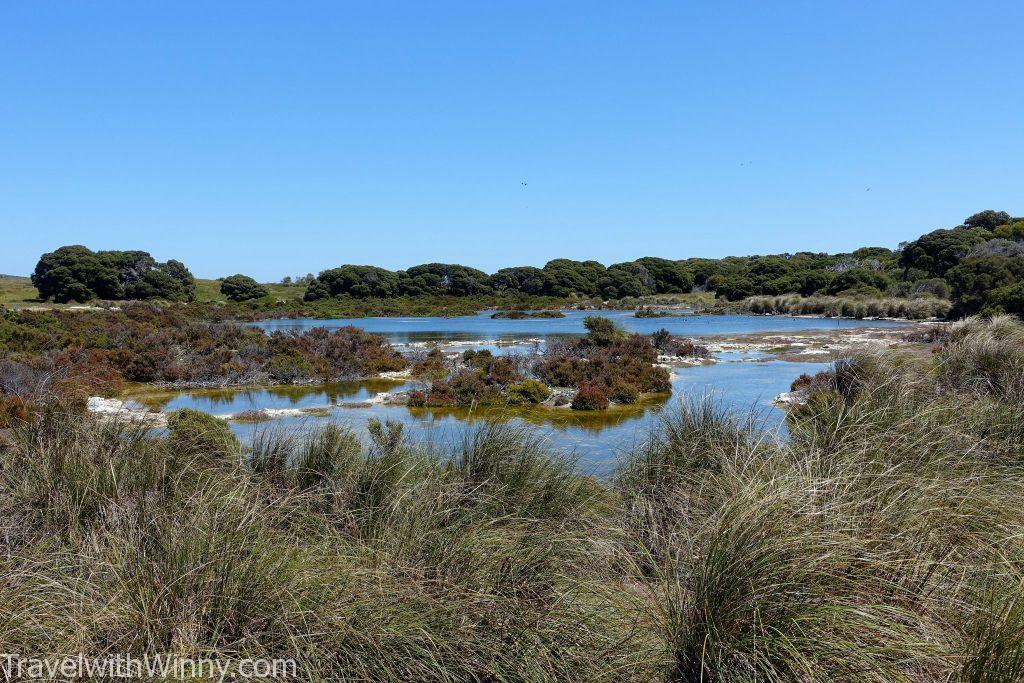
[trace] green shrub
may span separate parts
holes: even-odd
[[[221,282],[220,287],[220,292],[230,300],[238,302],[261,298],[267,295],[268,291],[253,278],[240,274],[236,274],[224,278]]]
[[[512,405],[534,405],[544,402],[550,395],[550,391],[546,385],[536,380],[531,379],[527,379],[519,383],[510,385],[506,389],[505,395],[508,402]]]
[[[636,403],[639,399],[639,393],[636,387],[629,383],[617,379],[611,386],[608,396],[611,400],[621,404],[629,404]]]

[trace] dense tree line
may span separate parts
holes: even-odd
[[[605,266],[595,261],[552,260],[542,268],[524,266],[501,269],[492,275],[463,265],[434,263],[415,266],[407,270],[391,271],[373,266],[347,265],[323,271],[310,283],[305,294],[307,302],[338,296],[349,296],[359,298],[405,296],[468,296],[516,294],[563,297],[600,297],[612,299],[661,293],[683,293],[691,291],[694,282],[692,273],[680,262],[659,258],[647,257],[636,261]]]
[[[1024,218],[1015,218],[1004,212],[987,210],[968,217],[960,226],[931,232],[897,248],[865,247],[849,253],[833,254],[805,252],[712,259],[694,258],[681,260],[647,257],[606,267],[597,261],[551,260],[542,268],[523,266],[504,268],[489,276],[478,270],[454,264],[427,264],[396,272],[370,266],[347,265],[322,272],[309,284],[305,297],[308,302],[342,295],[357,298],[423,295],[485,295],[489,294],[618,299],[659,294],[710,291],[731,301],[759,295],[775,296],[785,294],[846,296],[954,299],[956,313],[969,314],[981,311],[1022,313],[1021,303],[1024,293]]]
[[[1005,212],[986,210],[967,218],[961,226],[933,231],[903,246],[899,261],[905,281],[918,283],[929,282],[947,284],[957,314],[966,315],[982,312],[994,313],[1003,312],[1024,316],[1024,218],[1011,216]]]
[[[541,268],[526,266],[504,268],[492,274],[459,264],[428,263],[397,271],[366,265],[344,265],[296,280],[306,283],[305,301],[388,299],[400,297],[452,297],[537,296],[615,300],[630,297],[708,291],[733,302],[753,296],[811,295],[952,299],[956,315],[989,312],[1024,313],[1024,219],[988,209],[966,218],[961,225],[928,233],[895,249],[869,246],[844,254],[804,253],[673,260],[651,256],[606,266],[594,260],[552,259]],[[176,260],[158,264],[148,253],[136,251],[93,251],[81,246],[67,246],[41,257],[32,278],[42,298],[61,302],[100,299],[145,299],[192,300],[195,283],[185,266]],[[232,300],[245,301],[262,297],[267,291],[252,279],[237,274],[223,280],[222,292]]]
[[[162,299],[176,301],[192,301],[195,295],[195,282],[191,273],[180,261],[170,260],[164,263],[157,262],[149,253],[142,251],[93,251],[80,245],[62,247],[41,257],[31,277],[32,282],[43,300],[53,300],[60,303],[89,301],[93,299],[120,300]]]

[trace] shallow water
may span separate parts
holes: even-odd
[[[474,425],[490,418],[537,426],[554,447],[575,453],[582,470],[599,476],[610,472],[623,454],[646,440],[665,412],[678,408],[679,402],[709,396],[742,415],[751,412],[765,428],[785,432],[784,413],[772,405],[772,398],[789,389],[792,381],[802,373],[813,374],[827,367],[824,363],[783,362],[764,352],[729,351],[720,353],[717,364],[674,369],[672,396],[650,397],[640,404],[593,413],[551,408],[420,409],[366,403],[378,393],[400,391],[416,385],[406,381],[372,380],[307,387],[284,387],[219,391],[198,391],[143,394],[136,398],[155,411],[191,408],[222,415],[265,409],[318,409],[321,414],[279,418],[259,424],[229,423],[242,440],[249,440],[257,430],[313,426],[329,421],[350,426],[361,438],[368,439],[367,420],[372,417],[404,423],[408,438],[447,447],[456,442]],[[337,328],[351,325],[386,336],[394,345],[450,343],[457,349],[487,349],[497,353],[530,353],[538,351],[549,337],[584,334],[583,319],[593,311],[567,311],[565,319],[492,319],[489,312],[454,318],[383,318],[270,320],[255,324],[266,330],[306,330],[316,327]],[[742,315],[635,318],[631,311],[597,311],[628,330],[648,334],[664,327],[677,336],[695,337],[896,325],[899,322]]]
[[[321,327],[332,329],[351,325],[386,336],[392,343],[400,344],[434,342],[512,342],[527,339],[544,339],[551,336],[584,334],[583,319],[595,315],[609,318],[625,329],[643,334],[650,334],[663,328],[677,336],[696,337],[729,334],[747,334],[769,332],[789,333],[804,330],[836,329],[872,326],[896,326],[906,324],[893,321],[875,321],[777,316],[733,315],[678,316],[659,318],[635,318],[632,311],[565,311],[566,317],[553,319],[537,318],[519,320],[491,319],[492,311],[483,311],[476,315],[447,318],[429,317],[356,318],[327,320],[305,319],[269,320],[252,324],[269,331],[277,330],[300,331]]]
[[[315,426],[329,421],[351,427],[362,439],[367,439],[366,421],[372,417],[404,423],[409,438],[445,447],[457,442],[468,429],[486,419],[507,420],[517,424],[530,424],[541,430],[553,447],[572,452],[579,458],[581,470],[599,476],[611,471],[624,453],[646,440],[664,412],[673,409],[682,401],[709,395],[742,415],[751,410],[766,428],[784,428],[784,413],[772,405],[772,398],[788,389],[793,379],[803,372],[814,374],[828,366],[822,363],[797,363],[762,359],[763,354],[726,354],[718,364],[675,369],[672,397],[652,397],[637,406],[619,407],[597,413],[548,408],[520,409],[503,408],[481,409],[421,409],[365,403],[378,392],[407,389],[412,383],[382,380],[371,380],[312,387],[283,387],[255,389],[149,393],[139,395],[135,400],[156,411],[192,408],[220,415],[235,414],[249,410],[291,408],[318,408],[331,405],[328,415],[279,418],[259,424],[228,423],[244,442],[251,439],[256,430]]]

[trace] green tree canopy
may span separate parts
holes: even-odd
[[[220,292],[230,300],[235,301],[243,301],[260,298],[267,295],[267,290],[255,280],[248,276],[241,274],[237,274],[226,277],[221,281]]]
[[[905,245],[900,256],[900,264],[905,270],[914,269],[921,270],[929,277],[944,277],[949,270],[957,265],[971,250],[974,246],[991,238],[992,234],[985,228],[960,226],[952,229],[943,229],[932,231]]]
[[[487,294],[493,291],[489,276],[482,271],[469,267],[457,264],[430,263],[412,267],[405,271],[398,271],[400,293],[407,295],[468,296]]]
[[[642,257],[634,262],[646,270],[653,279],[654,288],[656,293],[689,293],[694,286],[694,277],[692,272],[686,268],[683,262],[654,257]]]
[[[999,226],[1010,223],[1013,220],[1008,213],[1000,211],[989,210],[985,210],[972,215],[964,220],[963,225],[970,228],[980,228],[986,230],[991,231]]]
[[[1015,285],[1024,278],[1024,259],[1018,257],[996,256],[974,256],[968,258],[949,271],[947,278],[952,288],[952,294],[956,307],[956,314],[967,315],[978,313],[993,303],[994,290],[999,290]]]
[[[599,281],[604,274],[606,269],[601,263],[594,261],[575,261],[568,259],[554,259],[545,264],[543,269],[549,278],[549,294],[562,297],[574,295],[589,296],[597,296],[599,292]]]
[[[193,276],[180,261],[172,260],[161,264],[145,251],[106,251],[94,252],[82,245],[70,245],[42,255],[30,278],[43,299],[61,303],[73,301],[85,302],[96,298],[110,300],[163,299],[175,301],[189,301],[195,297],[195,284]]]
[[[337,268],[322,271],[308,286],[304,298],[309,301],[343,295],[347,295],[359,298],[376,297],[385,298],[399,295],[399,274],[376,266],[344,265]]]
[[[517,292],[529,295],[541,295],[546,293],[548,289],[548,276],[542,269],[529,266],[503,268],[491,276],[491,284],[497,292]]]

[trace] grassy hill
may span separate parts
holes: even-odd
[[[196,278],[196,301],[203,302],[219,302],[228,300],[220,292],[220,280]],[[301,300],[306,288],[302,286],[291,286],[263,283],[263,287],[268,290],[268,295],[265,299],[270,301],[285,300]]]
[[[0,304],[16,307],[38,304],[38,293],[28,277],[8,275],[0,275]]]
[[[0,304],[13,308],[20,308],[30,306],[40,306],[57,307],[62,306],[51,302],[39,302],[38,293],[28,277],[0,274]],[[220,284],[218,280],[196,278],[196,300],[200,302],[219,302],[228,300],[219,292]],[[305,290],[305,286],[286,286],[278,284],[265,284],[268,294],[267,300],[273,301],[282,300],[301,300]]]

